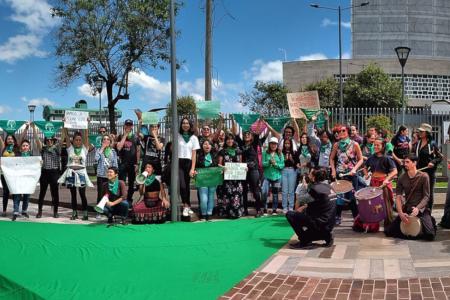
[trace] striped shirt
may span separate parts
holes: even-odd
[[[60,148],[57,146],[50,148],[47,146],[43,146],[42,150],[41,151],[42,160],[43,160],[42,168],[46,170],[59,170],[60,168],[60,160],[61,162],[60,155]]]

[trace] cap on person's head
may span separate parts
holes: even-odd
[[[431,125],[426,123],[422,123],[418,129],[416,130],[423,132],[423,131],[431,133],[432,131],[432,127]]]
[[[133,121],[130,119],[126,119],[128,120],[125,120],[124,124],[127,125],[131,125],[132,126],[133,125]]]
[[[272,143],[278,144],[278,139],[275,137],[271,137],[269,141],[269,144]]]

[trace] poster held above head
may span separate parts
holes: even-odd
[[[41,174],[41,156],[30,156],[28,157],[2,157],[1,168],[3,174],[4,174],[6,182],[11,193],[12,194],[32,194],[34,193]]]
[[[214,119],[219,117],[220,111],[220,101],[214,100],[211,100],[207,101],[196,101],[196,105],[198,112],[198,119],[204,120],[207,119]]]
[[[211,167],[209,168],[202,168],[196,169],[195,184],[196,187],[215,187],[223,184],[223,168],[219,167]]]
[[[89,113],[84,111],[75,111],[65,110],[65,115],[64,128],[73,129],[88,129],[88,123]]]
[[[159,122],[159,117],[158,113],[154,112],[142,112],[142,124],[147,125],[157,125]]]
[[[258,114],[250,114],[234,113],[232,115],[234,119],[239,125],[242,129],[244,131],[245,131],[249,130],[251,125],[255,123],[260,117],[260,115]]]
[[[35,124],[44,135],[47,138],[53,138],[63,125],[63,121],[34,121],[33,123]]]
[[[26,121],[7,120],[0,120],[0,126],[3,130],[9,134],[14,134],[22,125],[26,123]]]
[[[296,118],[307,118],[302,110],[303,109],[316,109],[316,110],[320,109],[319,95],[317,91],[305,91],[307,92],[287,93],[287,97],[289,109],[291,117]]]

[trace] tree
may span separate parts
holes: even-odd
[[[344,89],[344,105],[347,107],[401,107],[401,83],[397,80],[390,78],[377,64],[370,64],[359,73],[351,77],[345,82]]]
[[[334,107],[339,106],[339,83],[334,78],[330,77],[307,85],[304,89],[304,91],[312,91],[317,90],[319,95],[320,103],[321,107]]]
[[[249,107],[252,112],[259,113],[265,115],[269,115],[280,114],[288,109],[287,99],[286,95],[289,91],[283,83],[279,82],[268,82],[256,81],[252,91],[245,93],[241,93],[239,101],[242,105]]]
[[[181,96],[177,98],[177,112],[179,116],[195,115],[196,113],[196,106],[195,99],[191,96]],[[171,117],[172,113],[171,106],[169,103],[167,111],[167,117]]]
[[[57,0],[52,10],[52,16],[60,18],[61,24],[56,33],[56,56],[58,60],[58,65],[56,75],[56,85],[60,87],[66,87],[74,80],[84,76],[87,82],[94,87],[95,79],[100,78],[105,82],[107,94],[110,128],[111,132],[115,132],[115,106],[120,99],[129,99],[128,91],[128,73],[149,67],[157,67],[164,68],[163,63],[170,59],[169,38],[169,0]]]

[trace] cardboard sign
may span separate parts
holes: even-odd
[[[218,118],[220,113],[220,101],[215,101],[209,100],[211,101],[198,101],[197,100],[196,105],[198,112],[198,119],[203,119],[201,120]]]
[[[66,110],[65,113],[65,119],[64,126],[65,128],[74,129],[87,129],[88,127],[88,121],[89,113],[84,111],[74,111]]]
[[[225,165],[224,180],[246,180],[247,172],[247,164],[245,163],[232,163],[226,162]]]
[[[40,131],[42,131],[45,137],[47,138],[51,138],[55,136],[56,132],[58,132],[61,127],[63,126],[63,122],[59,121],[34,121],[34,124],[38,127]]]
[[[305,92],[291,93],[287,93],[287,97],[289,109],[291,117],[296,118],[305,118],[305,115],[301,109],[320,109],[319,97],[317,91],[307,91]]]
[[[196,169],[197,173],[195,177],[195,186],[198,187],[215,187],[223,184],[223,168],[219,167],[210,167],[208,168],[200,168]]]
[[[14,134],[25,122],[25,121],[7,120],[0,120],[0,126],[3,130],[9,134]]]
[[[154,112],[143,112],[142,115],[142,124],[149,125],[154,125],[159,123],[159,118],[158,113]]]
[[[11,194],[32,194],[34,193],[41,174],[41,156],[30,156],[28,157],[1,157],[1,169],[2,171]]]

